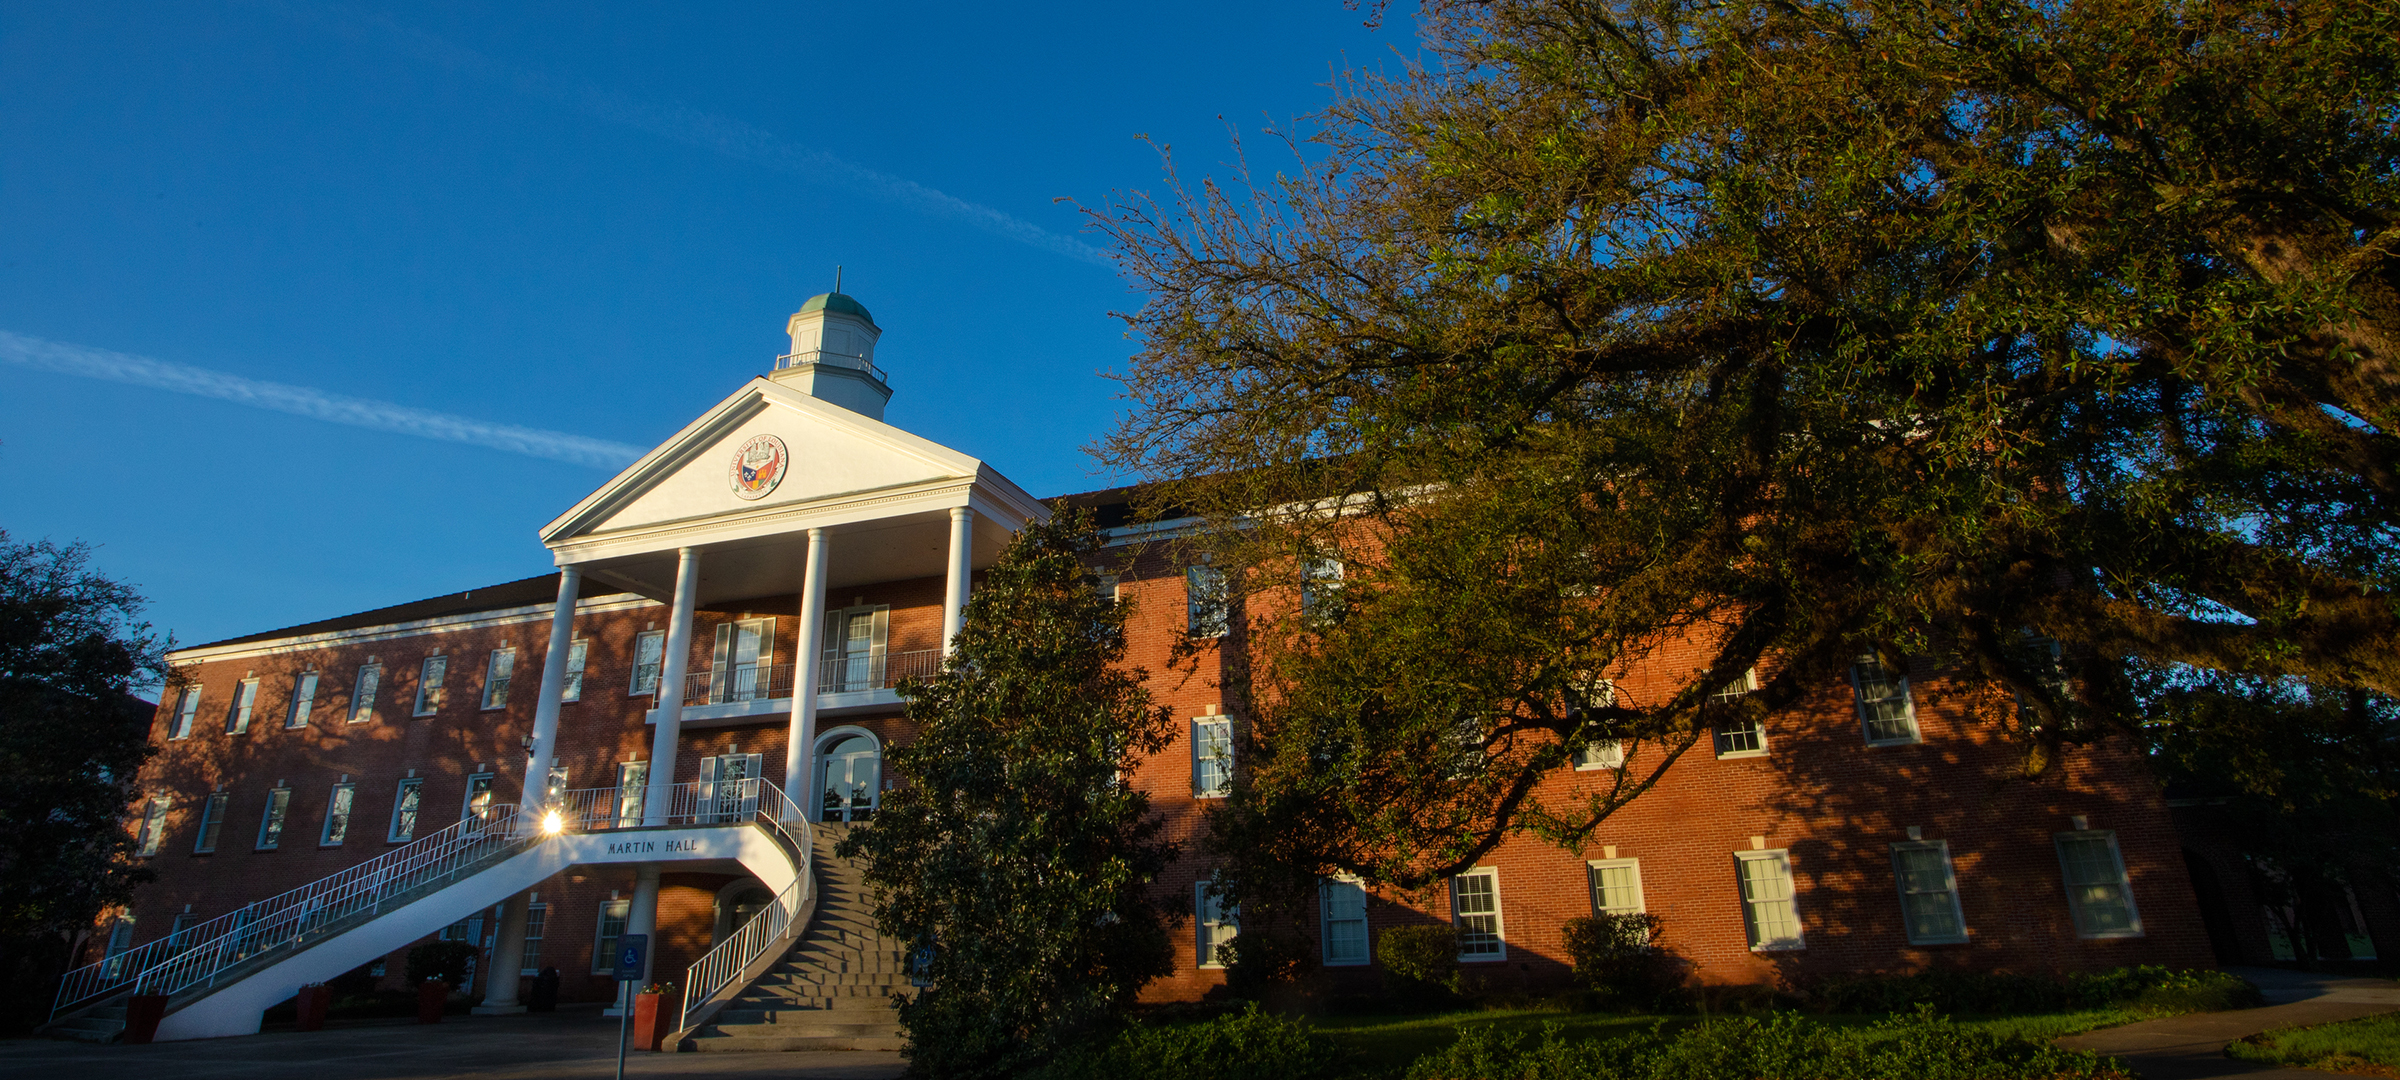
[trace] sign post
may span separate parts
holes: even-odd
[[[623,1080],[630,1019],[632,1011],[632,995],[624,992],[624,988],[638,985],[646,966],[647,934],[626,934],[619,938],[615,975],[620,987],[620,1035],[617,1058],[616,1080]]]

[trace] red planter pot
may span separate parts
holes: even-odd
[[[128,1044],[151,1044],[162,1020],[168,998],[164,995],[135,995],[128,998],[126,1004],[127,1016],[122,1041]]]
[[[418,1023],[423,1024],[433,1024],[441,1022],[449,994],[448,984],[436,980],[420,984],[418,992]]]
[[[298,1031],[317,1031],[323,1028],[332,995],[329,987],[321,984],[302,986],[296,996]]]
[[[667,994],[637,993],[634,997],[631,1038],[634,1045],[648,1051],[658,1051],[664,1038],[668,1033],[667,1024],[670,1013],[666,1005]]]

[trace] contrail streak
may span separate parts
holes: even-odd
[[[240,403],[334,423],[480,446],[536,457],[610,469],[620,469],[646,452],[641,447],[547,430],[492,423],[380,401],[331,394],[310,388],[252,379],[230,373],[20,335],[0,330],[0,361],[51,372],[120,382]]]
[[[865,167],[821,150],[797,144],[747,122],[679,106],[636,100],[587,81],[560,78],[513,66],[431,34],[401,25],[383,14],[341,7],[304,7],[273,0],[260,0],[262,6],[352,40],[371,40],[410,57],[512,88],[522,93],[573,108],[593,117],[791,175],[834,184],[932,215],[950,218],[1016,241],[1090,263],[1113,265],[1108,251],[1050,231],[999,210],[958,198],[920,183]]]

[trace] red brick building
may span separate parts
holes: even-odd
[[[521,976],[555,966],[567,1000],[608,1000],[618,935],[655,934],[650,979],[670,981],[776,903],[798,924],[835,918],[844,898],[790,900],[808,869],[758,875],[754,855],[640,860],[615,850],[655,831],[680,845],[729,791],[781,790],[819,824],[870,815],[885,789],[880,750],[909,736],[893,683],[937,667],[973,579],[1023,523],[1049,511],[988,465],[880,423],[889,390],[872,356],[880,330],[857,301],[832,293],[792,317],[793,353],[541,530],[561,572],[182,650],[171,659],[190,681],[160,703],[136,818],[153,883],[103,934],[107,949],[63,1003],[98,1001],[200,940],[235,942],[270,909],[244,906],[447,836],[473,838],[496,806],[568,811],[546,841],[529,816],[505,856],[531,886],[428,915],[472,899],[465,869],[387,902],[487,950],[477,992],[494,1009],[515,1008]],[[1564,973],[1561,923],[1597,909],[1651,911],[1700,979],[1735,983],[1923,968],[2085,969],[2131,963],[2208,964],[2211,954],[2167,808],[2138,758],[2117,746],[2083,752],[2040,783],[1997,782],[2010,752],[1944,700],[1941,671],[1868,666],[1754,729],[1718,731],[1576,853],[1514,839],[1427,906],[1337,881],[1324,892],[1322,958],[1332,978],[1372,978],[1372,938],[1388,927],[1440,919],[1459,926],[1466,968],[1490,987],[1554,985]],[[1169,651],[1232,618],[1162,546],[1118,567],[1117,594],[1134,605],[1129,662],[1152,672],[1156,698],[1186,719],[1175,743],[1135,774],[1176,835],[1190,841],[1235,759],[1239,719],[1226,715],[1210,647],[1193,675],[1172,668]],[[241,1030],[252,1004],[378,955],[396,980],[408,939],[365,931],[389,913],[356,910],[356,889],[320,945],[291,920],[293,961],[211,958],[226,980],[261,985],[161,1028],[163,1038]],[[1195,890],[1210,870],[1197,842],[1161,888],[1195,916],[1180,928],[1175,974],[1147,989],[1152,998],[1200,998],[1224,982],[1208,948],[1239,929]],[[1618,766],[1598,752],[1548,782],[1567,790]],[[1171,522],[1114,530],[1129,548]],[[1122,502],[1122,492],[1072,497],[1082,505]],[[578,854],[534,866],[542,846]]]

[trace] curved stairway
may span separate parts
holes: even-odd
[[[788,954],[683,1041],[678,1049],[689,1051],[900,1050],[905,1041],[898,1027],[893,995],[907,995],[911,986],[905,967],[906,944],[882,937],[875,929],[870,898],[858,867],[833,855],[832,848],[849,832],[846,824],[816,824],[812,852],[819,892],[814,917]]]

